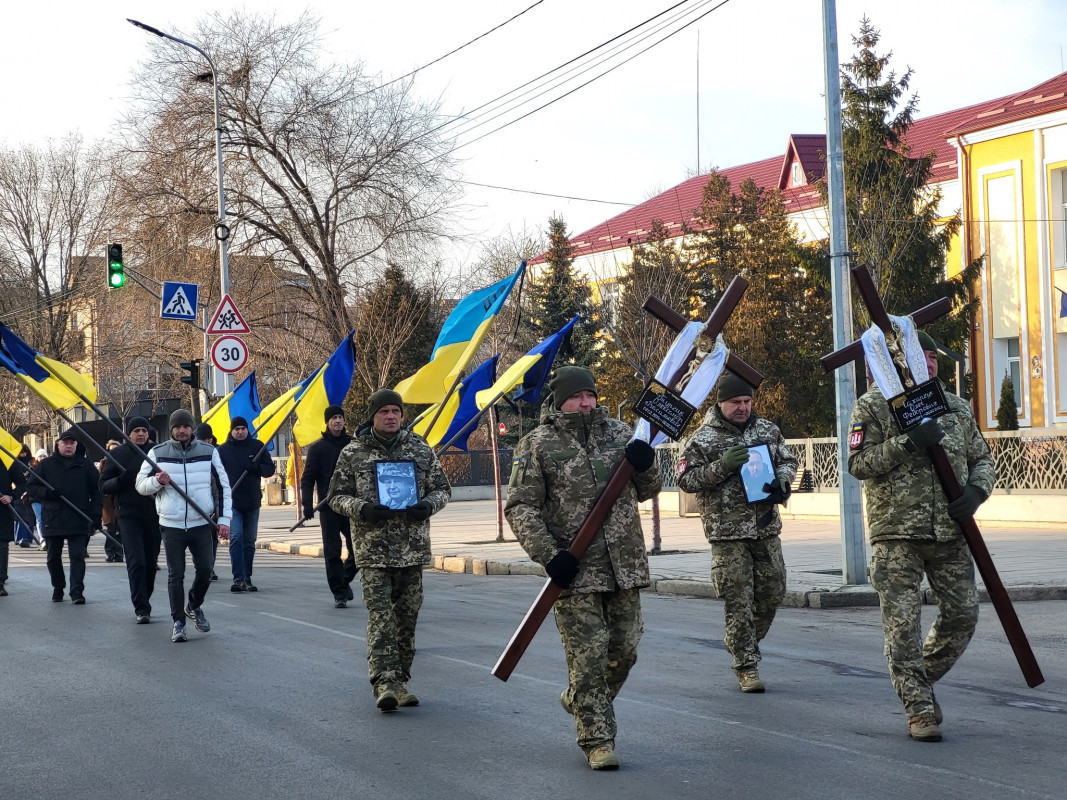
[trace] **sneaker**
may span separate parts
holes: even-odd
[[[171,639],[172,642],[186,642],[188,639],[186,632],[184,620],[175,620],[173,624]]]
[[[591,769],[596,770],[614,770],[619,768],[620,764],[612,745],[603,745],[594,749],[587,754],[588,763]]]
[[[30,547],[30,543],[28,540],[24,540],[17,543],[19,547],[25,548],[29,548]]]
[[[393,688],[387,685],[382,685],[376,693],[376,707],[383,713],[395,712],[399,701],[396,693]]]
[[[57,603],[63,601],[65,592],[63,588],[54,588],[52,596],[52,601]]]
[[[398,705],[401,707],[411,707],[419,705],[419,698],[408,690],[405,684],[400,684],[396,693],[397,695]]]
[[[236,581],[232,583],[230,590],[232,592],[244,592],[248,591],[246,583],[243,581]]]
[[[245,582],[246,590],[249,592],[258,592],[258,587],[254,586],[250,579]]]
[[[45,551],[47,548],[47,544],[46,540],[42,540],[39,546],[40,551]]]
[[[136,614],[136,624],[149,624],[151,620],[149,614]]]
[[[72,592],[71,597],[72,603],[75,605],[84,605],[86,601],[82,594],[73,594]]]
[[[939,725],[943,723],[944,719],[943,713],[941,707],[932,692],[931,698],[933,703],[933,713],[936,724]]]
[[[573,716],[574,712],[571,703],[567,699],[567,694],[566,690],[560,694],[560,698],[561,706],[568,714]]]
[[[908,717],[907,730],[909,737],[918,741],[927,742],[940,742],[942,738],[942,733],[932,712],[924,712],[917,715]]]
[[[335,608],[347,608],[347,601],[343,596],[335,597]]]
[[[188,604],[185,609],[186,616],[194,620],[195,627],[200,631],[205,633],[210,631],[210,625],[205,616],[201,607],[193,608]]]
[[[744,693],[761,693],[765,692],[765,685],[758,674],[758,670],[753,668],[742,670],[738,670],[737,675],[740,690]]]
[[[211,580],[214,581],[218,580],[218,576],[213,569],[211,575]]]

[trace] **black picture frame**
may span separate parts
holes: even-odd
[[[749,461],[742,465],[739,474],[747,502],[751,504],[767,501],[771,494],[763,488],[766,483],[773,483],[776,479],[776,466],[768,444],[763,443],[748,446]]]
[[[419,502],[416,462],[412,460],[375,461],[375,474],[378,502],[392,509],[402,510]]]

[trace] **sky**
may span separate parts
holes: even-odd
[[[574,235],[688,178],[698,168],[729,167],[784,153],[789,134],[825,132],[822,0],[689,0],[678,12],[706,3],[707,16],[602,78],[505,129],[457,149],[466,194],[451,223],[463,238],[444,253],[448,269],[464,272],[479,258],[485,242],[512,232],[543,230],[550,215],[562,216]],[[324,49],[336,60],[362,61],[367,69],[391,80],[420,67],[530,8],[510,23],[416,75],[415,93],[441,102],[442,112],[456,116],[523,84],[670,7],[678,0],[464,0],[454,3],[403,0],[393,3],[258,1],[239,4],[185,0],[180,5],[139,2],[48,0],[6,5],[0,16],[6,36],[0,55],[3,83],[0,143],[38,143],[77,131],[88,138],[107,137],[130,95],[129,82],[148,51],[149,35],[124,21],[129,16],[176,35],[194,30],[194,22],[214,9],[254,11],[291,19],[304,7],[320,18]],[[848,59],[860,20],[865,14],[882,33],[881,51],[893,51],[892,68],[915,70],[912,86],[919,96],[919,116],[938,113],[1029,88],[1067,69],[1067,3],[1057,0],[840,0],[836,5],[841,62]]]

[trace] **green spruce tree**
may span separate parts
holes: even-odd
[[[1005,371],[1000,390],[1000,396],[997,414],[997,430],[1019,430],[1017,407],[1015,397],[1015,390],[1010,375]]]

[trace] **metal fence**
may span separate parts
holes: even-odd
[[[452,486],[493,486],[494,476],[492,450],[475,450],[466,453],[460,452],[450,452],[439,455],[440,462]],[[499,448],[498,453],[501,483],[507,483],[511,472],[512,448]]]

